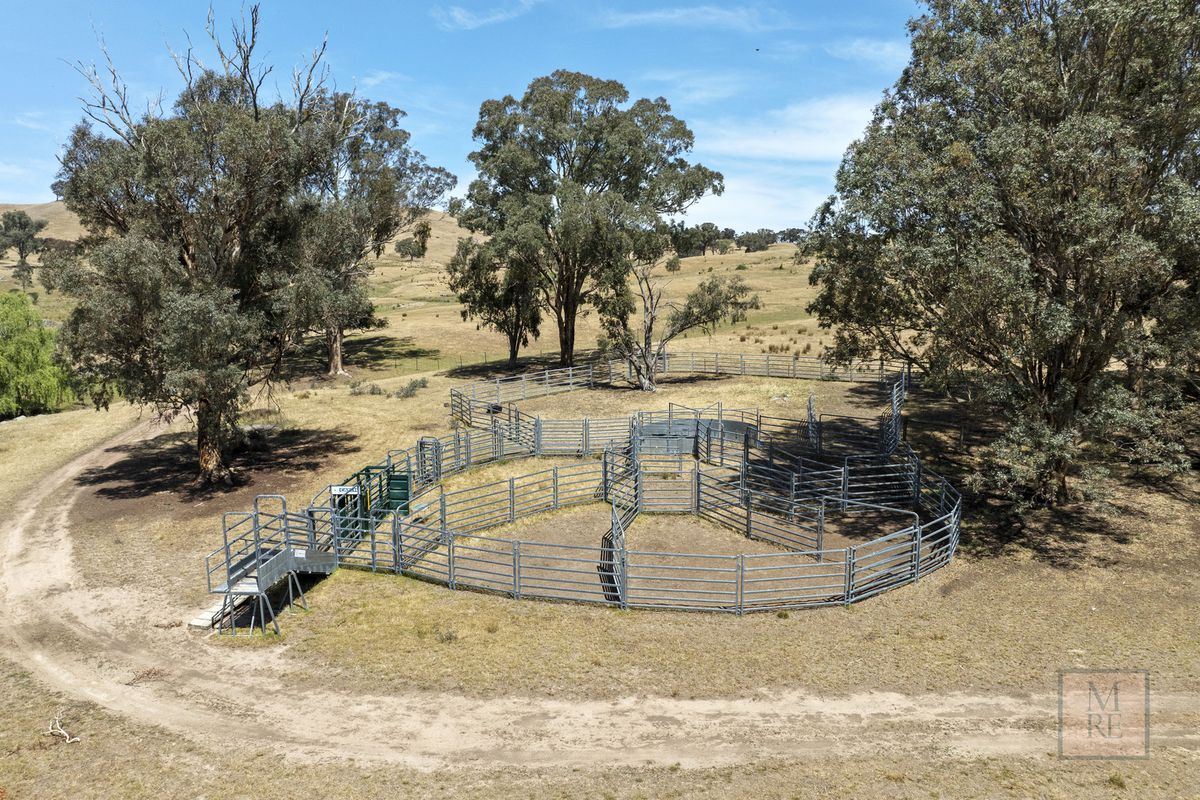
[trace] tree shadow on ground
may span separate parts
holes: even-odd
[[[414,337],[395,337],[380,333],[348,337],[343,344],[343,366],[349,371],[397,369],[424,360],[430,361],[430,367],[440,362],[440,350],[416,346]],[[325,378],[327,368],[325,343],[320,337],[307,340],[287,356],[282,364],[280,374],[281,379],[288,382]]]
[[[444,373],[447,377],[465,379],[491,379],[546,370],[563,368],[556,353],[520,356],[515,367],[509,365],[506,357],[484,362],[462,363],[456,366],[450,365]],[[586,370],[587,363],[594,358],[595,353],[591,351],[577,351],[575,360],[577,368]]]
[[[158,494],[170,494],[181,502],[198,502],[237,492],[250,487],[279,490],[281,473],[314,472],[324,467],[331,457],[357,452],[361,449],[353,444],[355,436],[342,430],[287,429],[278,431],[259,431],[229,455],[229,463],[234,472],[234,480],[228,484],[207,485],[198,483],[194,434],[167,433],[142,442],[110,448],[107,452],[121,454],[121,458],[111,465],[87,470],[75,480],[79,485],[95,487],[95,496],[110,499],[136,499]]]
[[[1072,570],[1088,567],[1113,567],[1122,561],[1116,557],[1114,546],[1129,545],[1136,539],[1136,533],[1123,523],[1139,515],[1139,509],[1132,503],[1079,504],[1053,509],[1040,509],[1019,514],[1014,512],[1011,504],[994,497],[981,498],[965,498],[960,549],[966,555],[976,558],[1000,558],[1024,551],[1037,561],[1059,569]]]
[[[1018,510],[1011,500],[988,492],[971,490],[970,479],[978,473],[984,450],[1004,433],[1002,409],[977,403],[963,403],[918,388],[908,407],[916,410],[904,415],[904,439],[921,460],[926,475],[933,473],[946,478],[963,496],[960,554],[973,558],[999,559],[1022,553],[1040,563],[1064,570],[1125,565],[1142,557],[1128,546],[1144,541],[1151,526],[1179,524],[1166,509],[1169,504],[1179,508],[1200,501],[1194,482],[1166,479],[1147,473],[1116,469],[1106,483],[1107,495],[1101,499],[1069,504],[1061,507]]]

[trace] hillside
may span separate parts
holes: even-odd
[[[454,252],[458,238],[468,235],[447,213],[431,213],[432,234],[426,257],[410,261],[389,250],[375,263],[371,283],[379,317],[387,321],[387,327],[347,337],[346,365],[353,374],[390,375],[503,359],[507,353],[505,338],[462,319],[461,308],[448,286],[445,267]],[[710,273],[741,272],[763,301],[763,307],[751,313],[747,323],[718,330],[710,337],[693,334],[686,349],[737,351],[819,352],[826,339],[804,309],[813,294],[807,279],[807,268],[793,264],[794,246],[783,244],[752,255],[737,251],[728,254],[683,259],[681,271],[669,276],[668,298],[681,298]],[[49,220],[46,236],[73,239],[84,233],[76,218],[58,202],[34,205],[0,204],[0,211],[22,209],[34,218]],[[70,310],[70,300],[35,287],[40,311],[47,320],[62,321]],[[523,354],[537,358],[553,358],[558,348],[553,319],[545,317],[540,337]],[[600,329],[594,312],[578,321],[577,344],[584,350],[595,346]],[[301,375],[320,375],[320,348],[314,345],[302,358]],[[0,292],[16,289],[8,268],[16,261],[11,257],[0,260]]]

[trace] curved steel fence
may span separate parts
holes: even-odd
[[[663,369],[884,382],[890,404],[865,435],[863,423],[848,440],[810,405],[805,419],[764,416],[758,410],[681,407],[611,419],[550,420],[519,411],[518,400],[586,388],[621,378],[620,364],[606,362],[467,384],[452,390],[451,418],[458,427],[448,436],[424,438],[318,494],[303,514],[261,511],[227,517],[224,547],[209,556],[210,589],[217,593],[251,580],[262,594],[280,577],[261,567],[273,553],[291,551],[290,569],[302,573],[305,561],[399,573],[460,588],[504,593],[513,597],[600,603],[623,607],[742,612],[852,603],[915,580],[950,562],[958,541],[962,497],[946,480],[928,470],[899,438],[899,418],[909,387],[909,371],[883,361],[837,371],[812,358],[691,353],[668,355]],[[778,553],[732,554],[631,550],[626,535],[641,513],[690,513],[780,549]],[[597,530],[595,546],[497,537],[489,530],[551,511],[593,503],[605,504],[608,523]],[[444,478],[488,462],[549,455],[575,455],[585,460],[467,489],[443,491]],[[839,547],[826,546],[827,525],[852,520],[856,515],[887,520],[877,539]]]

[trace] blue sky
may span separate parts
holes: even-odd
[[[472,128],[482,100],[521,94],[531,79],[564,67],[623,82],[634,96],[664,97],[696,133],[695,159],[725,174],[726,194],[701,201],[688,217],[739,229],[802,226],[829,191],[843,150],[861,131],[882,91],[893,83],[907,59],[906,20],[920,11],[912,0],[862,0],[852,3],[717,3],[548,0],[458,0],[442,3],[289,2],[264,0],[262,50],[284,89],[290,70],[328,32],[328,61],[335,84],[406,109],[415,147],[460,177],[460,193],[471,176]],[[49,188],[63,141],[80,116],[78,99],[88,87],[70,64],[100,60],[100,35],[136,97],[149,98],[163,89],[169,98],[179,85],[167,47],[185,48],[188,33],[204,54],[207,2],[51,2],[10,4],[0,46],[0,202],[43,202],[54,198]],[[213,3],[219,26],[241,13],[240,2]]]

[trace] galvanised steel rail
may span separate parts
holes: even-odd
[[[898,441],[900,413],[910,384],[908,371],[882,361],[838,371],[813,358],[692,353],[668,355],[662,368],[783,377],[885,381],[891,403],[878,422],[878,436],[841,436],[816,413],[811,397],[806,420],[767,416],[754,409],[694,409],[672,404],[668,409],[612,419],[548,420],[519,411],[514,401],[593,386],[621,375],[620,364],[606,362],[474,383],[452,390],[451,416],[458,428],[444,437],[428,437],[318,494],[302,515],[256,507],[252,513],[226,515],[225,544],[207,559],[210,591],[225,595],[230,619],[239,596],[254,596],[263,625],[273,614],[265,594],[285,579],[290,593],[297,574],[348,566],[404,574],[460,588],[499,592],[515,597],[602,603],[623,607],[742,612],[852,603],[922,577],[950,561],[958,541],[962,497],[947,481],[924,468],[914,453]],[[730,555],[630,550],[625,535],[640,513],[692,513],[779,548],[781,553]],[[610,522],[596,547],[484,536],[485,531],[536,515],[586,503],[606,503]],[[442,480],[478,465],[506,459],[562,454],[601,457],[453,492],[442,491]],[[904,516],[910,522],[871,541],[842,548],[825,548],[826,524],[864,511]]]

